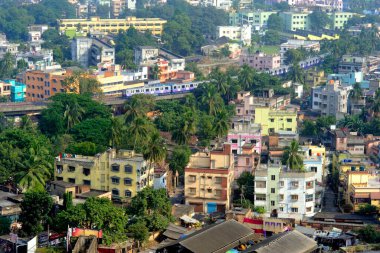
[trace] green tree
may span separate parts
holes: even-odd
[[[305,55],[301,50],[295,49],[288,49],[284,55],[285,59],[284,62],[286,65],[293,64],[297,64],[301,61],[305,59]]]
[[[169,223],[172,219],[171,210],[171,204],[169,199],[167,196],[165,189],[154,190],[150,186],[137,193],[136,197],[133,197],[130,205],[127,209],[128,214],[133,215],[139,217],[146,222],[149,231],[159,231],[165,229]]]
[[[128,221],[128,216],[122,208],[113,205],[109,199],[105,198],[89,198],[82,204],[77,205],[59,213],[56,218],[54,224],[57,230],[60,231],[64,230],[69,225],[74,227],[78,227],[86,229],[92,229],[103,230],[103,241],[108,245],[114,242],[122,242],[126,240],[126,229]]]
[[[237,184],[238,184],[241,196],[241,198],[248,199],[246,200],[254,201],[254,177],[250,172],[244,171],[237,180]]]
[[[271,14],[268,19],[267,24],[268,29],[273,30],[275,30],[282,31],[284,27],[284,23],[283,19],[278,15],[280,14]]]
[[[378,213],[378,208],[376,206],[366,203],[367,204],[360,205],[359,208],[358,213],[368,215],[374,214]]]
[[[301,135],[304,136],[316,136],[318,132],[317,126],[316,125],[314,121],[310,120],[305,120],[303,123],[301,131]]]
[[[330,27],[331,29],[332,22],[331,18],[329,16],[326,12],[318,10],[314,10],[309,16],[310,24],[310,29],[313,31],[319,31],[326,28],[326,27]]]
[[[149,125],[148,121],[144,118],[140,117],[138,117],[134,119],[130,125],[127,131],[128,133],[134,141],[133,148],[135,151],[138,141],[142,141],[142,138],[146,137],[148,134],[149,129]]]
[[[135,119],[139,117],[143,117],[147,114],[146,113],[153,109],[155,104],[154,97],[150,95],[138,94],[139,95],[134,95],[130,100],[126,102],[124,106],[125,114],[125,120],[126,124],[130,123]]]
[[[21,224],[22,222],[22,233],[28,236],[34,236],[38,234],[43,231],[45,223],[49,219],[48,215],[52,208],[53,204],[52,199],[48,193],[44,191],[32,191],[30,192],[26,192],[20,206],[21,210],[20,219]]]
[[[253,84],[253,80],[254,70],[247,65],[245,65],[247,64],[243,65],[238,74],[238,81],[243,89],[247,90],[251,88]]]
[[[121,143],[123,136],[123,127],[122,122],[118,119],[120,118],[113,117],[111,120],[111,136],[110,143],[112,147],[117,148],[121,145]]]
[[[231,54],[231,52],[228,45],[225,45],[220,51],[221,55],[224,57],[229,57]]]
[[[209,115],[215,115],[221,106],[222,102],[222,97],[221,99],[220,94],[218,94],[216,86],[211,84],[207,84],[209,85],[202,85],[201,88],[202,94],[200,98],[200,101],[202,104],[207,106]]]
[[[304,84],[305,82],[305,77],[303,69],[302,69],[298,63],[293,63],[292,67],[291,68],[288,73],[288,79],[292,81],[297,83]]]
[[[218,111],[215,116],[214,127],[214,131],[218,137],[219,138],[221,138],[227,134],[230,127],[230,118],[227,111],[223,110],[224,111]]]
[[[65,152],[71,154],[75,154],[87,156],[93,156],[100,152],[104,151],[103,149],[99,149],[95,143],[91,142],[77,142],[75,143],[69,144],[66,149],[64,149]]]
[[[73,207],[72,192],[66,192],[65,194],[64,192],[63,199],[63,204],[64,210],[67,210]]]
[[[149,231],[145,223],[145,222],[140,220],[140,221],[137,222],[133,224],[128,227],[128,232],[132,234],[134,239],[140,243],[142,243],[148,240],[149,236]]]
[[[380,234],[372,225],[368,225],[359,230],[359,238],[368,243],[379,243],[380,241]]]
[[[290,145],[285,148],[285,150],[284,154],[282,158],[282,162],[288,166],[288,168],[294,171],[302,171],[303,169],[303,159],[301,154],[300,153],[300,148],[299,143],[294,140],[293,140]]]
[[[72,127],[69,133],[72,134],[73,138],[78,142],[91,142],[96,144],[99,146],[106,148],[109,144],[112,136],[112,119],[95,118],[90,119],[86,119]]]
[[[173,172],[178,171],[179,174],[182,175],[184,174],[184,169],[187,165],[188,164],[190,159],[191,151],[187,146],[178,146],[174,149],[169,161],[169,167]]]
[[[316,125],[319,132],[321,130],[319,129],[326,128],[326,129],[330,128],[331,125],[335,125],[336,123],[336,119],[335,117],[330,115],[331,116],[322,116],[317,118],[316,123]]]
[[[279,32],[274,30],[268,30],[265,34],[263,38],[264,41],[266,45],[279,45],[281,41],[280,38]]]
[[[69,131],[75,124],[79,123],[82,118],[84,111],[77,102],[73,102],[75,103],[66,104],[66,106],[64,114],[64,118],[66,122],[66,130]]]
[[[0,61],[0,78],[11,78],[15,67],[15,58],[11,53],[7,52]]]
[[[153,164],[158,163],[159,163],[165,160],[167,149],[166,151],[166,146],[164,140],[160,135],[158,131],[155,131],[150,137],[148,141],[147,145],[144,151],[144,158],[149,162],[148,179],[148,186],[149,186],[151,178],[150,172]]]

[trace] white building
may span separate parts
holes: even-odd
[[[284,64],[285,56],[285,54],[288,50],[293,49],[304,48],[304,49],[309,51],[314,50],[312,51],[319,52],[320,50],[320,43],[317,41],[298,40],[294,39],[290,39],[286,42],[281,44],[280,47],[281,64]]]
[[[222,9],[226,11],[230,10],[230,9],[232,6],[232,0],[186,0],[190,5],[195,6],[213,6],[219,9]]]
[[[344,115],[348,113],[348,97],[352,86],[342,86],[339,81],[330,80],[325,86],[312,87],[312,110],[319,111],[322,116],[326,116],[330,115],[334,116],[338,119],[344,118]]]
[[[295,97],[298,98],[302,98],[303,94],[303,85],[298,83],[294,83],[293,86],[295,93]]]
[[[315,205],[315,192],[316,174],[313,172],[295,172],[284,169],[281,164],[270,164],[266,165],[262,165],[256,169],[255,174],[254,194],[255,196],[255,206],[260,206],[264,207],[268,214],[276,210],[279,218],[293,218],[297,220],[301,220],[305,217],[312,217],[315,213],[314,209]]]
[[[251,45],[251,26],[249,25],[244,25],[240,26],[218,26],[217,29],[217,35],[216,33],[217,38],[223,37],[227,37],[231,40],[236,40],[242,42],[242,44],[247,45]]]
[[[126,3],[126,5],[127,9],[132,10],[136,10],[136,0],[127,0]]]

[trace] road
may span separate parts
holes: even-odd
[[[182,203],[184,199],[184,190],[183,186],[179,186],[175,189],[175,193],[169,193],[170,198],[171,202],[173,205],[176,204],[184,204]]]
[[[325,191],[324,196],[322,202],[322,212],[340,212],[339,208],[337,206],[337,193],[334,192],[329,185],[327,185]]]

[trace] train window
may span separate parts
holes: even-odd
[[[149,92],[149,89],[146,89],[146,92]]]
[[[165,87],[165,90],[168,90],[169,88],[170,87]]]
[[[182,85],[182,88],[185,88],[185,85]]]
[[[176,87],[178,86],[173,86],[174,89],[178,88]]]
[[[156,91],[160,90],[158,89],[160,88],[155,88]]]
[[[193,84],[190,84],[190,87],[193,87]]]

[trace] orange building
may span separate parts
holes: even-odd
[[[17,81],[26,84],[26,101],[37,101],[44,100],[56,94],[57,93],[61,93],[65,91],[62,84],[63,80],[73,74],[72,70],[56,69],[51,70],[33,70],[24,72],[21,76],[17,78]]]

